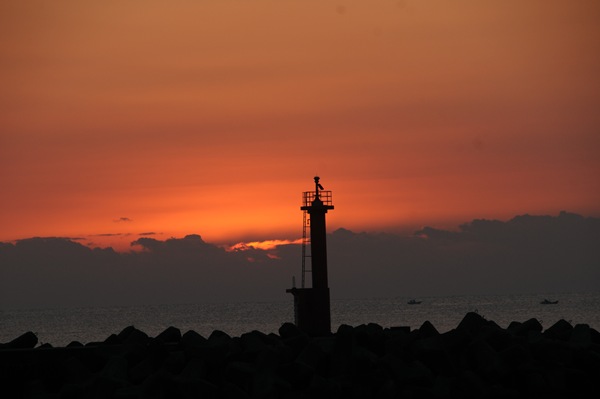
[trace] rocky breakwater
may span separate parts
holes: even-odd
[[[600,333],[584,324],[573,326],[563,319],[544,331],[537,319],[512,323],[505,329],[475,313],[468,313],[454,330],[441,334],[427,321],[419,329],[387,328],[374,324],[354,326],[341,325],[335,334],[324,337],[309,337],[291,324],[282,324],[278,335],[253,331],[234,338],[215,330],[207,339],[192,331],[183,334],[176,328],[170,327],[153,339],[134,327],[129,327],[99,343],[82,344],[75,342],[63,348],[53,348],[48,345],[37,346],[37,339],[33,333],[27,333],[0,347],[0,396],[8,398],[241,398],[306,398],[319,397],[342,398],[459,398],[600,397]]]

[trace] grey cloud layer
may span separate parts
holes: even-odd
[[[331,233],[328,238],[330,286],[333,298],[347,298],[385,296],[417,296],[489,293],[578,291],[600,289],[600,220],[563,212],[557,216],[519,216],[507,221],[474,220],[459,227],[456,232],[426,227],[409,237],[380,233],[356,233],[342,228]],[[204,241],[197,234],[178,239],[172,238],[163,241],[143,236],[131,244],[143,248],[140,252],[118,253],[110,249],[91,249],[68,238],[32,238],[12,243],[0,243],[0,307],[80,306],[114,304],[195,302],[199,301],[292,300],[284,291],[290,287],[293,275],[299,282],[300,250],[299,245],[284,245],[271,252],[257,249],[230,252]]]

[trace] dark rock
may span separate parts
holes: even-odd
[[[236,385],[230,382],[224,382],[222,390],[222,397],[226,399],[241,399],[250,398],[249,394],[242,389]]]
[[[401,386],[424,387],[433,387],[434,375],[430,369],[420,361],[417,360],[410,363],[400,364],[401,366],[395,370],[395,380],[397,385]]]
[[[393,333],[397,333],[395,332],[406,334],[410,333],[410,331],[411,331],[409,326],[396,326],[386,329]]]
[[[532,355],[535,360],[546,365],[554,367],[558,366],[563,367],[571,364],[573,360],[573,350],[563,342],[552,339],[548,339],[535,344],[530,345]]]
[[[148,357],[138,362],[129,369],[128,373],[128,377],[131,382],[135,384],[139,384],[146,380],[150,375],[156,371],[157,367],[156,362],[152,358]]]
[[[123,381],[127,380],[127,362],[125,358],[115,356],[110,359],[105,366],[101,371],[102,375],[112,380],[116,380]]]
[[[294,324],[288,322],[283,324],[282,325],[278,331],[281,338],[285,339],[292,338],[298,336],[305,335],[305,333],[303,332]]]
[[[305,333],[301,333],[301,334],[290,336],[282,340],[282,344],[286,346],[289,349],[291,358],[296,358],[304,349],[308,344],[310,342],[310,338]]]
[[[469,368],[479,375],[482,379],[491,384],[500,382],[509,372],[503,361],[501,356],[485,341],[481,339],[476,339],[467,346],[465,353],[470,364]]]
[[[226,333],[222,331],[218,330],[214,330],[210,335],[208,339],[209,343],[210,341],[227,340],[231,339],[231,337]]]
[[[472,335],[477,334],[481,328],[487,325],[488,323],[482,316],[477,313],[473,312],[468,312],[465,316],[461,321],[457,327],[457,330],[465,331]]]
[[[243,362],[239,361],[231,361],[226,364],[224,368],[224,375],[225,381],[239,388],[243,392],[250,392],[252,382],[252,378],[254,373],[254,368],[252,363]]]
[[[385,348],[385,341],[386,337],[383,331],[382,327],[374,323],[370,323],[366,325],[360,325],[354,329],[354,334],[356,341],[357,345],[362,346],[379,355],[383,355]]]
[[[183,334],[183,335],[181,339],[181,343],[186,347],[197,347],[201,346],[206,343],[206,339],[196,332],[192,330],[190,330]]]
[[[121,348],[122,352],[122,356],[126,358],[130,367],[132,367],[141,361],[148,356],[151,352],[151,348],[147,345],[131,344],[133,345],[125,345]]]
[[[394,398],[398,397],[399,393],[397,386],[391,378],[389,378],[377,388],[373,397],[382,398]]]
[[[133,327],[128,327],[100,344],[84,345],[74,342],[63,348],[32,349],[32,340],[23,348],[0,347],[0,385],[14,397],[40,397],[191,398],[196,397],[219,398],[236,397],[279,398],[329,397],[336,398],[402,397],[413,398],[457,398],[582,397],[589,391],[589,397],[600,396],[600,350],[598,332],[583,323],[573,327],[565,321],[560,321],[542,333],[541,324],[533,318],[523,323],[511,323],[507,330],[473,313],[465,316],[457,328],[441,335],[428,321],[418,329],[384,329],[375,323],[355,327],[341,325],[335,334],[324,337],[310,337],[289,324],[281,325],[280,336],[253,331],[234,338],[221,331],[214,331],[207,339],[190,330],[182,335],[176,328],[170,327],[153,339]]]
[[[266,349],[268,340],[266,335],[258,331],[254,331],[242,334],[240,338],[242,349],[245,355],[250,357],[253,359],[262,351]]]
[[[177,327],[170,326],[153,339],[153,343],[157,344],[172,343],[179,343],[182,337],[181,332]]]
[[[78,357],[73,356],[68,358],[64,362],[64,369],[65,381],[72,383],[77,383],[86,380],[92,376],[92,374],[85,365]]]
[[[84,350],[83,350],[78,354],[78,358],[86,368],[88,370],[93,373],[96,373],[103,369],[108,360],[107,356],[103,353],[102,349],[95,347],[86,345]]]
[[[189,360],[182,370],[180,374],[181,377],[187,379],[205,379],[207,374],[207,368],[206,364],[203,359],[199,358],[194,358]]]
[[[592,343],[596,345],[600,345],[600,332],[592,328],[590,328],[590,334]]]
[[[442,338],[443,346],[445,350],[451,353],[461,352],[472,340],[471,336],[470,336],[466,330],[462,329],[454,329],[442,334],[441,333]]]
[[[3,349],[30,349],[35,347],[38,343],[38,339],[35,333],[29,331],[11,341],[4,345]]]
[[[397,356],[402,356],[405,350],[409,344],[414,340],[414,336],[411,335],[410,330],[400,329],[394,330],[387,330],[385,331],[387,338],[385,342],[385,354],[393,354]]]
[[[293,391],[299,391],[308,386],[315,372],[313,368],[302,362],[294,361],[294,362],[283,364],[277,369],[277,374],[280,378],[288,383]]]
[[[531,330],[527,332],[526,338],[526,342],[531,345],[533,345],[541,342],[545,340],[545,338],[542,332],[537,331],[533,330]]]
[[[199,334],[191,330],[182,335],[181,344],[185,354],[188,361],[191,359],[200,358],[204,357],[205,352],[207,352],[206,343],[207,345],[207,339],[203,337]]]
[[[183,351],[170,351],[166,356],[163,362],[163,367],[172,374],[176,375],[180,373],[183,369],[186,363],[185,355]]]
[[[582,347],[587,348],[592,344],[592,334],[589,325],[585,324],[577,324],[572,331],[569,339],[569,343],[578,347]]]
[[[124,344],[140,344],[142,345],[147,343],[149,339],[148,335],[132,326],[128,326],[119,333],[118,336]]]
[[[340,336],[345,335],[352,335],[354,332],[354,327],[351,326],[346,324],[341,324],[338,328],[336,335]]]
[[[148,376],[141,385],[141,393],[140,397],[147,398],[177,398],[182,396],[175,377],[163,369],[160,369]]]
[[[510,346],[514,341],[514,337],[507,331],[501,328],[497,327],[489,327],[483,337],[483,338],[495,351],[499,352],[504,350]]]
[[[410,346],[411,359],[419,360],[437,375],[453,375],[455,371],[455,367],[449,354],[445,349],[444,344],[444,340],[440,335],[413,342]]]
[[[419,336],[422,338],[426,338],[439,335],[439,333],[437,329],[433,326],[433,324],[428,321],[425,321],[418,330],[419,332]]]
[[[529,331],[533,331],[542,332],[543,328],[542,324],[536,319],[532,318],[523,323],[523,330],[529,332]]]
[[[547,381],[544,377],[541,371],[535,371],[525,375],[524,392],[528,397],[533,397],[535,398],[540,397],[545,397],[552,393]]]
[[[543,328],[540,322],[536,318],[532,318],[523,323],[515,322],[511,322],[507,329],[507,331],[514,335],[521,336],[526,336],[530,331],[534,331],[541,332]]]
[[[531,355],[528,347],[524,343],[520,342],[513,342],[509,347],[499,353],[502,360],[508,367],[514,368],[520,365],[531,361]]]
[[[215,399],[219,398],[219,387],[201,378],[193,377],[189,378],[182,375],[173,377],[173,382],[177,387],[181,398],[198,398]]]
[[[487,384],[472,370],[465,370],[457,376],[453,384],[454,385],[453,389],[455,397],[470,398],[484,398],[489,396]]]
[[[210,369],[221,365],[226,359],[234,340],[227,334],[219,330],[215,330],[210,335],[201,353]]]
[[[569,340],[571,334],[573,330],[573,326],[562,318],[549,328],[543,332],[544,336],[547,338],[560,340],[565,341]]]
[[[333,342],[329,342],[331,345],[324,344],[325,340],[330,338],[316,338],[311,340],[301,353],[299,355],[296,361],[306,365],[316,372],[323,372],[328,369],[328,355],[333,352]]]
[[[511,333],[516,335],[519,330],[523,324],[522,322],[514,321],[512,321],[507,328],[507,331],[511,332]]]
[[[119,345],[123,344],[123,340],[117,335],[115,334],[111,334],[103,343],[103,344],[108,345]]]
[[[140,331],[133,326],[129,326],[125,328],[117,335],[123,340],[127,339],[127,337],[135,331]]]
[[[340,384],[336,381],[328,379],[320,375],[314,374],[306,391],[309,395],[309,397],[338,398],[342,398],[342,388]],[[364,394],[363,397],[367,397]]]

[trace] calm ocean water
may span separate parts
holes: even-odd
[[[267,302],[193,304],[114,307],[100,307],[56,309],[0,310],[0,342],[7,342],[27,331],[34,331],[41,343],[49,343],[55,346],[64,346],[73,341],[84,343],[104,340],[111,334],[120,332],[123,328],[132,325],[154,337],[171,325],[183,331],[193,330],[206,337],[213,331],[218,329],[232,336],[239,336],[246,332],[257,330],[267,333],[277,333],[282,323],[293,320],[293,299],[287,301]],[[513,321],[524,321],[536,317],[546,329],[559,320],[564,319],[574,324],[587,324],[600,331],[600,292],[595,293],[456,296],[415,298],[423,302],[418,305],[407,305],[407,297],[387,298],[332,300],[331,307],[333,332],[342,324],[356,326],[361,324],[376,323],[384,327],[405,326],[417,328],[428,319],[441,333],[455,328],[467,312],[475,311],[505,328]],[[560,301],[555,305],[541,305],[540,301],[545,298]]]

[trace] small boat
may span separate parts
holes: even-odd
[[[554,301],[549,301],[548,299],[544,299],[544,300],[540,302],[540,304],[547,305],[557,304],[558,302],[558,300]]]
[[[420,304],[423,302],[421,301],[417,301],[414,299],[412,299],[407,302],[410,305]]]

